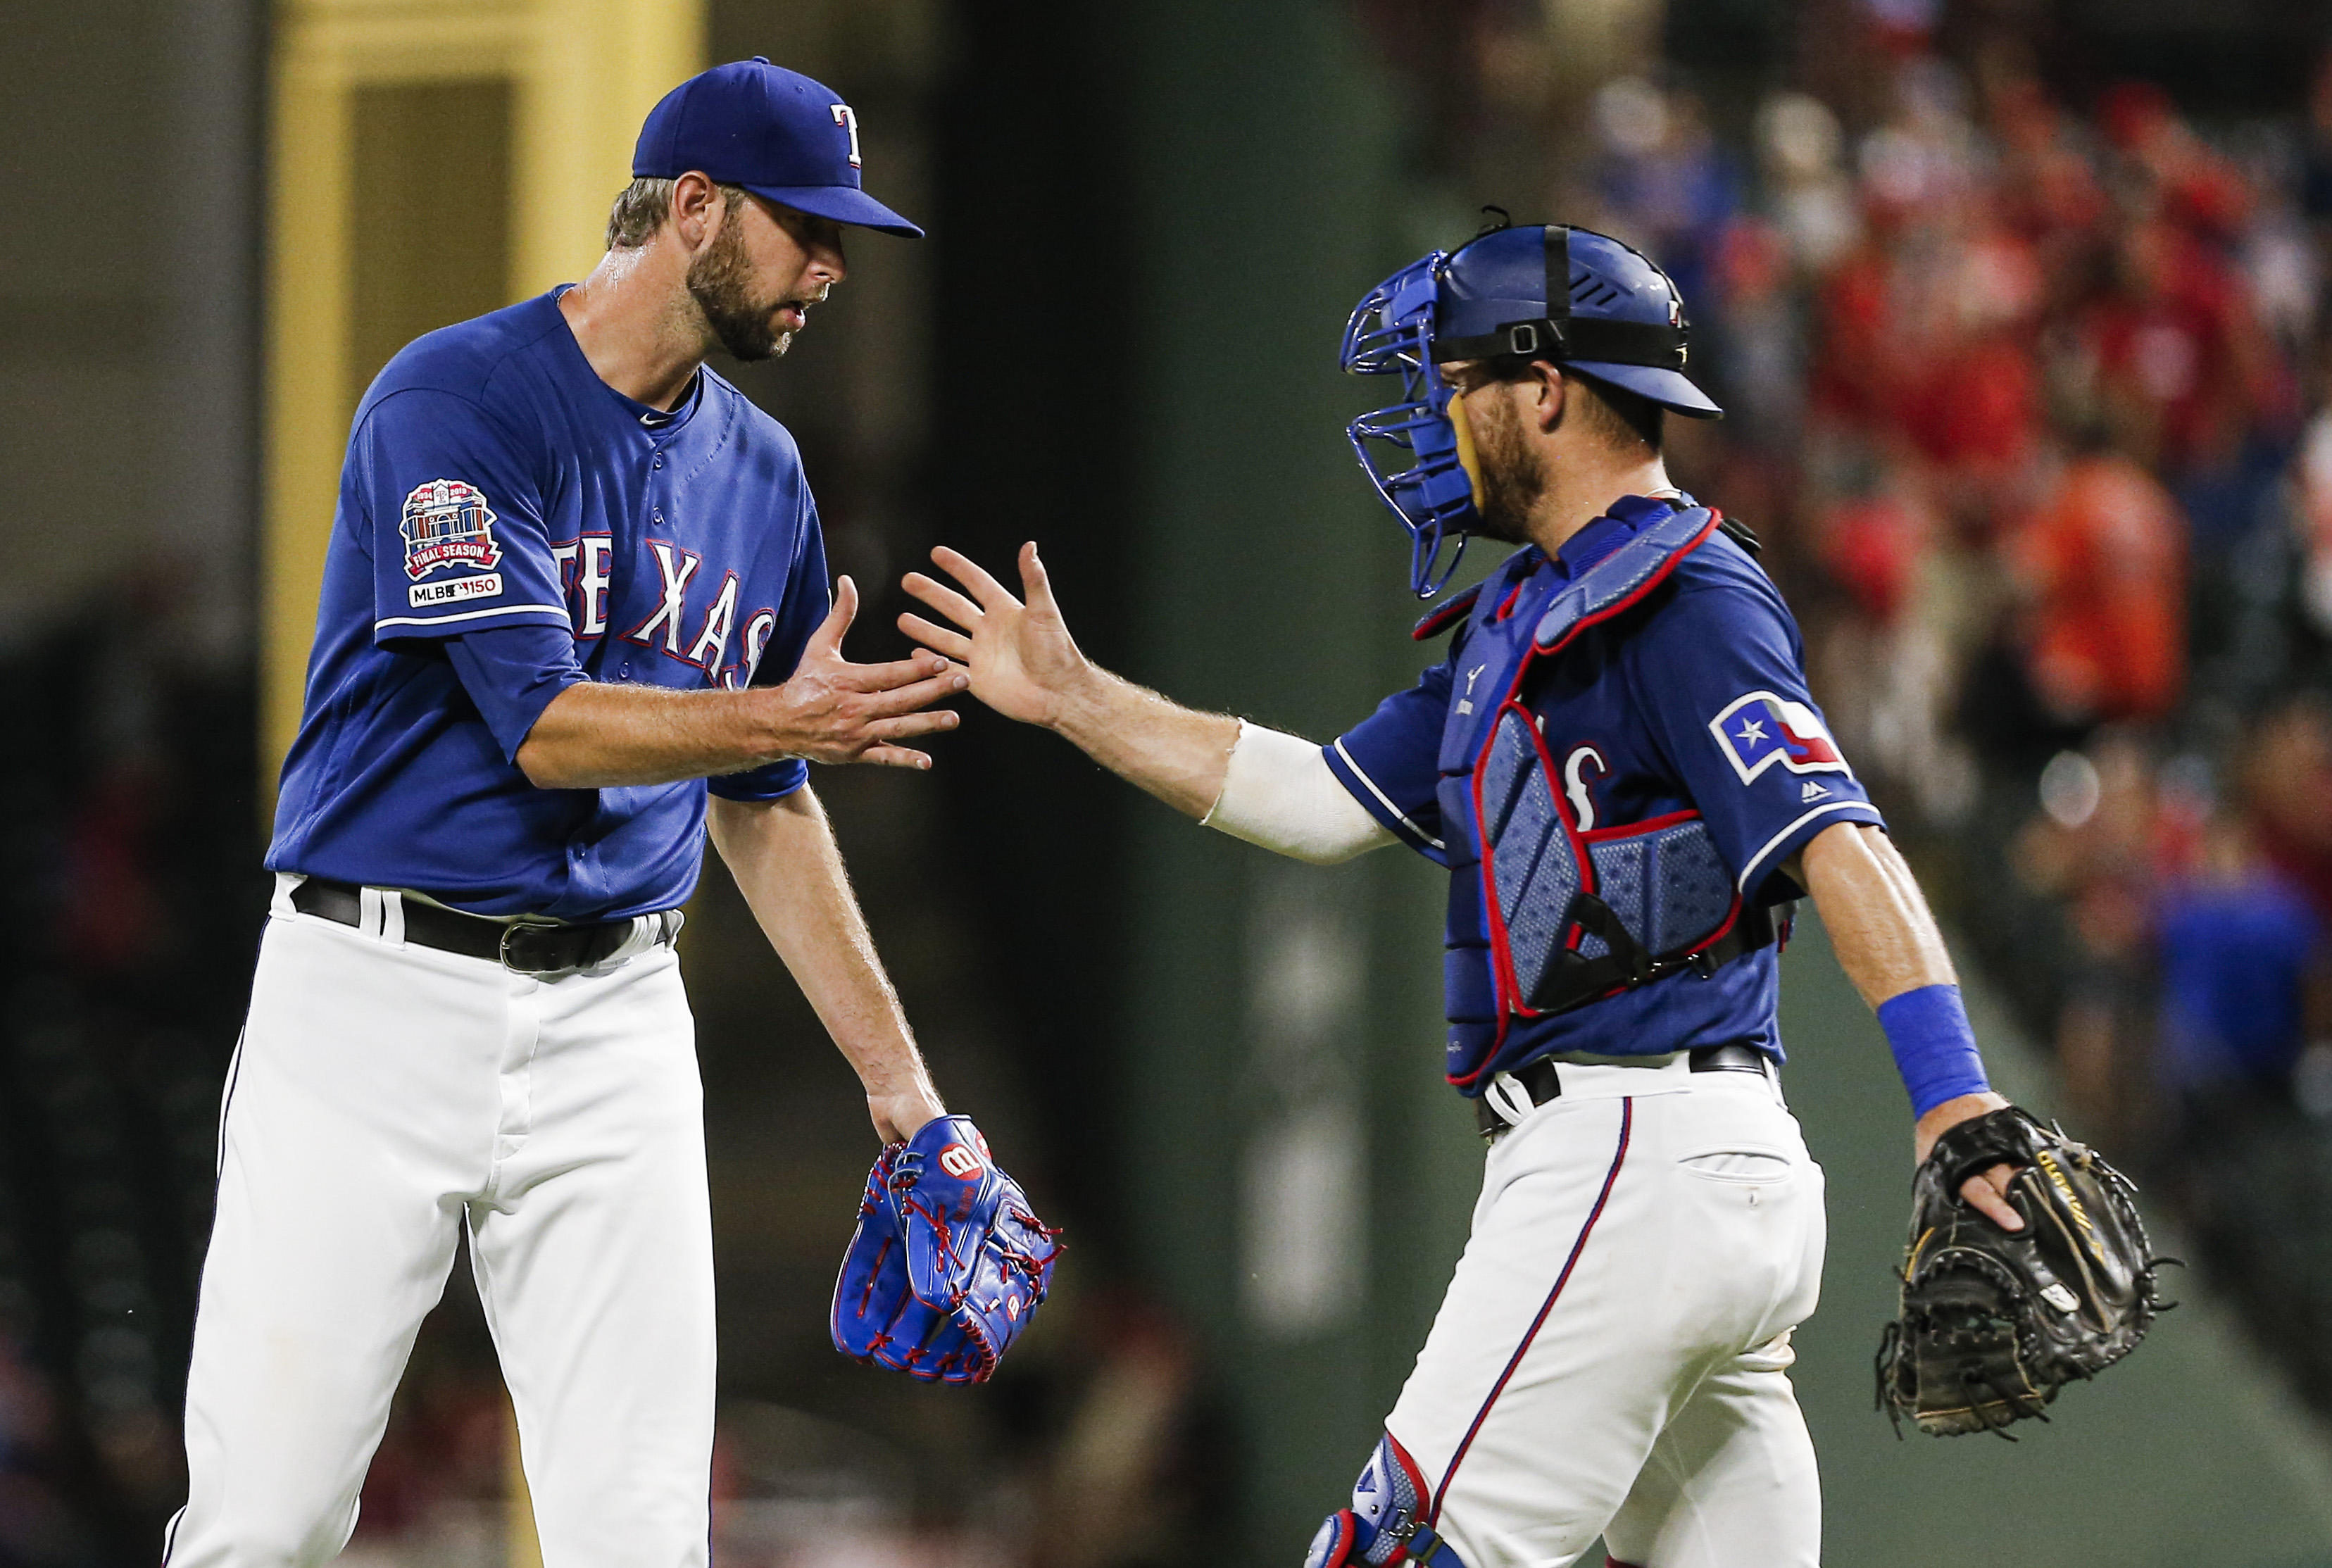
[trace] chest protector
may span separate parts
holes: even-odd
[[[1538,562],[1529,551],[1486,581],[1473,602],[1440,753],[1438,798],[1451,875],[1445,958],[1448,1080],[1463,1090],[1538,1053],[1531,1024],[1690,969],[1704,975],[1775,938],[1766,911],[1744,913],[1731,875],[1699,813],[1688,809],[1620,826],[1579,829],[1538,718],[1522,701],[1533,668],[1555,658],[1584,632],[1639,605],[1721,522],[1710,509],[1693,506],[1648,525],[1557,592],[1542,614],[1518,613],[1512,603]],[[1419,632],[1448,622],[1455,604]]]

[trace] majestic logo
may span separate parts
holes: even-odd
[[[983,1169],[980,1158],[962,1143],[951,1143],[942,1150],[938,1157],[938,1162],[948,1174],[961,1180],[970,1180],[981,1174]]]
[[[1777,763],[1793,774],[1832,771],[1852,774],[1819,716],[1808,706],[1761,690],[1737,698],[1709,722],[1709,730],[1744,785]]]
[[[863,167],[858,127],[854,110],[846,103],[836,103],[829,106],[834,123],[846,130],[849,141],[848,164],[855,168]]]
[[[481,491],[459,480],[435,479],[413,488],[403,502],[400,530],[405,550],[405,570],[416,581],[450,567],[492,571],[502,560],[502,551],[491,532],[496,519]]]

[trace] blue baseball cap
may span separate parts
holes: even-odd
[[[803,213],[907,238],[922,238],[923,230],[867,195],[861,188],[860,138],[855,114],[838,95],[816,81],[758,57],[710,69],[674,88],[648,114],[636,145],[632,171],[635,177],[675,178],[692,170]]]

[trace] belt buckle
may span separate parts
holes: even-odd
[[[498,946],[498,956],[501,963],[507,970],[531,978],[540,978],[562,972],[560,966],[531,967],[517,961],[512,953],[512,941],[522,932],[556,930],[557,926],[551,923],[521,921],[512,921],[503,927]]]

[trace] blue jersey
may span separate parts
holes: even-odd
[[[1839,821],[1884,823],[1837,748],[1806,688],[1800,632],[1778,592],[1747,553],[1720,532],[1682,557],[1661,586],[1621,616],[1587,629],[1535,672],[1520,696],[1536,720],[1575,827],[1585,837],[1697,811],[1746,904],[1767,904],[1796,896],[1799,888],[1776,870],[1813,836]],[[1571,1010],[1519,1021],[1496,1056],[1502,1069],[1549,1053],[1650,1054],[1724,1043],[1748,1043],[1779,1054],[1777,952],[1767,945],[1704,975],[1685,971]],[[1468,626],[1459,628],[1447,658],[1324,751],[1331,769],[1376,819],[1429,857],[1447,864],[1438,793],[1448,722],[1498,696],[1481,688],[1489,660],[1469,655]],[[1532,546],[1515,555],[1484,585],[1489,624],[1534,625],[1561,588],[1673,507],[1630,496],[1568,540],[1552,558]]]
[[[796,445],[786,431],[708,368],[679,408],[662,413],[616,393],[590,368],[552,293],[422,337],[390,360],[357,410],[327,557],[301,723],[283,770],[269,868],[417,890],[473,913],[603,920],[678,905],[692,893],[701,866],[707,781],[593,789],[538,789],[512,760],[537,716],[565,686],[584,679],[691,690],[782,683],[830,606],[822,540]],[[770,799],[801,787],[807,769],[789,760],[712,783],[724,796]]]

